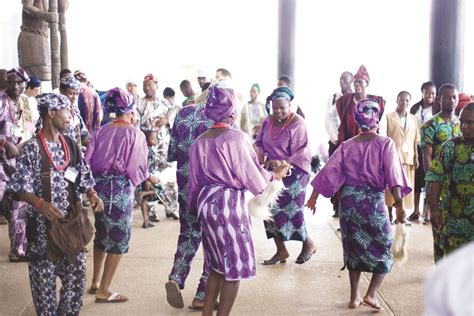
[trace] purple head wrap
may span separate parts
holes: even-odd
[[[47,110],[59,110],[63,108],[69,107],[71,105],[69,99],[65,96],[60,94],[52,93],[44,93],[37,97],[38,106],[38,110],[41,111],[46,109]]]
[[[134,110],[135,108],[135,104],[134,100],[133,95],[126,91],[118,87],[108,90],[105,100],[105,107],[109,113],[114,113],[118,115],[122,115]]]
[[[208,118],[214,121],[218,121],[224,118],[229,117],[234,115],[235,109],[235,97],[233,89],[229,88],[216,84],[216,85],[210,87],[206,103],[205,114]]]
[[[60,89],[66,89],[71,88],[69,89],[79,90],[81,87],[80,81],[75,78],[74,76],[70,75],[65,77],[60,80]]]
[[[376,127],[379,122],[379,115],[380,107],[378,103],[373,100],[366,99],[359,101],[356,105],[354,109],[354,117],[357,124],[362,131],[367,131],[372,128]]]
[[[28,75],[24,69],[19,67],[15,67],[8,71],[7,72],[7,78],[11,76],[13,76],[22,82],[28,82],[30,79]]]

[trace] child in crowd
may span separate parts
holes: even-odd
[[[165,208],[166,217],[170,217],[174,219],[179,219],[177,199],[177,185],[172,173],[164,172],[163,171],[171,169],[168,162],[166,161],[159,160],[159,156],[156,151],[158,146],[158,141],[157,132],[153,130],[144,131],[148,147],[148,166],[150,174],[159,176],[160,180],[160,184],[153,184],[147,180],[142,183],[139,194],[141,202],[141,208],[144,221],[142,227],[147,228],[155,226],[152,222],[158,222],[159,218],[154,209],[150,207],[149,202],[157,201],[163,204]]]

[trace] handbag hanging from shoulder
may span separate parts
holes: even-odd
[[[81,201],[76,197],[76,183],[68,182],[68,194],[70,205],[69,211],[66,217],[58,220],[52,221],[47,220],[47,236],[48,240],[47,253],[47,259],[51,261],[55,261],[63,257],[72,255],[84,249],[91,240],[94,234],[94,229],[92,224],[87,215],[87,209],[83,208]],[[40,149],[41,161],[41,167],[42,197],[45,201],[51,203],[51,179],[50,164],[45,149],[38,138],[38,144]],[[75,148],[70,139],[66,137],[71,155],[71,165],[77,166],[80,158],[79,151]]]

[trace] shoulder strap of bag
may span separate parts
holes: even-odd
[[[69,167],[73,167],[77,169],[78,169],[80,162],[81,157],[81,153],[77,143],[75,143],[73,139],[67,136],[64,136],[65,139],[69,149],[70,155],[70,163]],[[72,183],[68,181],[68,193],[71,198],[72,196],[72,201],[77,202],[76,187],[78,184],[79,179],[77,179],[75,183]]]
[[[47,156],[45,149],[38,135],[36,138],[38,145],[41,158],[41,171],[42,193],[42,198],[47,202],[51,203],[51,180],[50,163]]]
[[[42,198],[47,202],[51,203],[51,178],[50,163],[44,147],[41,141],[38,136],[36,137],[38,145],[41,158],[41,180],[43,189],[42,192]],[[67,144],[69,148],[71,160],[71,165],[76,167],[79,163],[80,155],[78,152],[78,148],[69,137],[65,136]],[[72,184],[71,190],[75,198],[75,184]],[[68,186],[71,187],[71,184]]]

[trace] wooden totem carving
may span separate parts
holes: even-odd
[[[65,16],[68,5],[68,0],[23,0],[22,22],[21,31],[18,40],[18,50],[20,67],[24,68],[29,75],[33,75],[43,81],[52,81],[52,85],[53,89],[58,87],[59,83],[59,73],[61,68],[67,68],[68,64],[66,27],[65,22]],[[61,34],[61,44],[58,35],[58,28]]]

